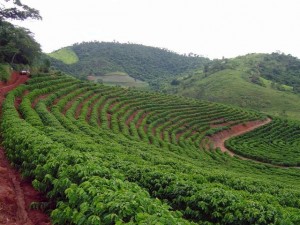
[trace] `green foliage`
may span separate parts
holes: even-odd
[[[300,166],[300,157],[299,153],[300,151],[299,144],[300,136],[299,129],[300,131],[300,126],[299,122],[285,121],[286,120],[275,119],[271,123],[253,131],[238,137],[236,137],[226,142],[226,146],[233,151],[241,155],[261,161],[279,165],[296,166]]]
[[[264,83],[259,76],[256,75],[252,75],[250,78],[251,82],[258,85],[265,87],[265,84]]]
[[[0,21],[0,62],[4,62],[12,64],[32,64],[35,59],[39,56],[41,51],[40,46],[34,39],[32,33],[27,29],[15,26],[7,22]]]
[[[277,83],[287,85],[293,87],[294,91],[298,93],[299,93],[298,87],[300,87],[300,60],[297,58],[290,55],[286,55],[282,53],[274,53],[270,54],[266,54],[263,58],[261,62],[257,65],[258,70],[262,77],[269,80],[273,81]]]
[[[180,83],[180,81],[176,79],[174,79],[171,81],[171,85],[179,85]]]
[[[300,108],[300,98],[297,94],[293,93],[289,87],[283,85],[284,91],[280,91],[272,87],[271,82],[260,77],[259,80],[265,84],[261,85],[253,84],[249,79],[249,74],[239,69],[227,69],[209,75],[206,78],[203,73],[195,71],[194,75],[181,80],[180,84],[176,86],[170,86],[166,88],[168,92],[193,98],[218,102],[224,103],[261,111],[276,116],[281,116],[284,111],[287,118],[300,120],[299,112]]]
[[[63,71],[79,76],[83,75],[86,76],[92,74],[96,76],[118,71],[126,73],[132,77],[148,83],[158,90],[160,83],[173,79],[176,75],[195,68],[201,67],[208,59],[203,57],[185,56],[163,49],[134,44],[126,44],[103,42],[84,42],[67,48],[72,50],[78,56],[79,60],[77,63],[71,65],[67,65],[58,61],[53,60],[52,64],[57,68]]]
[[[298,111],[299,111],[300,100],[298,92],[299,87],[298,80],[300,73],[300,60],[290,55],[275,53],[270,54],[250,54],[230,59],[213,60],[205,64],[203,70],[197,69],[187,73],[183,73],[181,78],[176,79],[180,81],[179,85],[167,85],[161,90],[164,92],[176,94],[194,98],[225,103],[253,109],[277,116],[281,116],[285,111],[285,117],[292,119],[300,119]]]
[[[7,64],[0,64],[0,80],[3,81],[8,81],[10,77],[11,71],[11,69],[9,65]]]
[[[22,3],[21,4],[21,0],[5,0],[3,1],[10,2],[12,1],[14,5],[10,8],[6,8],[3,4],[1,4],[0,9],[0,22],[4,20],[10,19],[19,20],[25,20],[29,18],[34,19],[42,19],[42,18],[39,13],[39,11],[26,5]]]
[[[262,114],[220,104],[155,93],[147,93],[139,91],[79,81],[71,77],[55,74],[49,75],[36,75],[28,81],[28,85],[23,85],[8,94],[3,105],[3,115],[1,126],[6,153],[12,164],[22,171],[23,175],[33,180],[34,187],[48,196],[51,205],[56,205],[51,214],[52,224],[228,224],[232,225],[245,224],[298,224],[300,220],[300,175],[297,169],[283,169],[236,159],[218,151],[208,151],[199,147],[210,129],[214,132],[227,128],[223,124],[227,122],[240,123],[246,121],[266,118]],[[22,97],[21,107],[15,108],[15,97]],[[296,134],[299,130],[291,131]]]
[[[55,51],[49,54],[47,54],[51,57],[61,61],[66,64],[73,64],[78,62],[78,57],[74,51],[70,48],[62,48],[62,49]]]

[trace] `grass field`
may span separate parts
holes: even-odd
[[[9,64],[0,64],[0,80],[3,81],[7,81],[9,79],[10,75],[10,68]]]
[[[285,87],[287,91],[281,91],[271,88],[270,81],[263,79],[263,81],[266,85],[266,87],[259,86],[248,81],[248,74],[242,71],[226,69],[210,75],[207,77],[203,77],[203,74],[195,75],[185,80],[181,80],[181,85],[173,87],[173,92],[184,96],[202,99],[230,104],[262,111],[263,112],[276,116],[287,118],[300,120],[300,96],[291,92],[288,86]]]
[[[260,79],[265,86],[265,87],[270,88],[272,88],[272,84],[278,85],[279,84],[270,81],[261,77],[258,79]],[[280,90],[285,91],[293,92],[291,91],[293,91],[293,87],[286,85],[280,85]]]
[[[71,49],[66,47],[67,48],[63,48],[48,54],[50,56],[65,63],[66,64],[73,64],[79,61],[78,57],[75,52]]]

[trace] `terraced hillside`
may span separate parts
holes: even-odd
[[[170,96],[81,82],[71,77],[53,74],[35,76],[23,85],[8,94],[3,106],[3,117],[1,125],[7,155],[16,167],[22,170],[23,176],[33,179],[33,186],[48,196],[49,202],[44,206],[49,207],[53,224],[300,224],[300,175],[298,169],[285,169],[238,159],[213,148],[209,138],[233,126],[251,121],[264,121],[266,116],[258,113],[218,104]]]
[[[243,135],[232,139],[226,142],[226,146],[238,154],[251,158],[270,163],[279,165],[296,166],[300,166],[300,149],[299,145],[300,137],[300,125],[298,121],[294,122],[277,119],[274,120],[267,126],[262,127],[252,132],[247,133]]]
[[[32,187],[31,181],[26,179],[22,179],[18,171],[10,165],[10,163],[5,156],[5,150],[1,144],[0,147],[0,218],[0,224],[22,225],[26,224],[29,225],[37,224],[35,225],[46,225],[50,224],[50,218],[46,214],[42,212],[37,210],[34,206],[40,204],[37,202],[44,202],[45,198]],[[28,77],[24,75],[20,75],[15,72],[11,74],[8,74],[6,82],[0,81],[0,108],[2,108],[2,104],[4,100],[7,93],[15,88],[19,85],[25,83],[28,79]]]

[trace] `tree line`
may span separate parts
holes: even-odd
[[[193,55],[181,55],[169,50],[129,43],[124,44],[116,42],[100,42],[95,41],[91,42],[85,42],[71,46],[70,48],[75,52],[79,59],[78,63],[67,65],[55,59],[51,59],[52,66],[69,73],[74,74],[78,77],[83,76],[85,77],[89,75],[101,76],[111,72],[124,72],[137,79],[148,82],[154,88],[158,89],[160,84],[185,72],[200,67],[210,59]]]
[[[32,65],[35,59],[39,57],[41,53],[41,49],[40,44],[35,41],[33,34],[30,30],[14,25],[6,20],[19,20],[23,21],[29,18],[34,19],[42,19],[39,13],[39,11],[24,4],[19,0],[5,0],[5,2],[11,2],[13,6],[11,7],[7,7],[3,4],[0,5],[0,63],[21,64]]]

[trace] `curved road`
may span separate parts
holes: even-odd
[[[300,167],[281,166],[263,162],[249,158],[244,157],[239,155],[228,149],[225,145],[225,141],[233,137],[235,137],[244,134],[262,126],[271,122],[272,121],[269,117],[265,120],[260,120],[247,122],[243,124],[239,124],[234,126],[232,126],[230,130],[225,130],[218,133],[209,138],[209,139],[213,144],[215,148],[221,148],[219,149],[223,152],[227,152],[230,156],[236,156],[241,159],[243,160],[247,160],[252,161],[258,163],[269,165],[274,167],[283,168],[295,168],[300,169]]]

